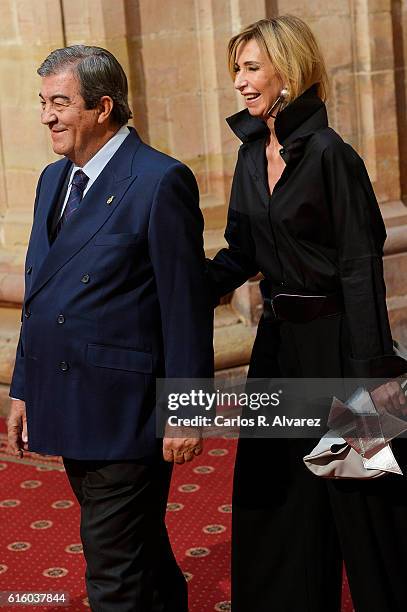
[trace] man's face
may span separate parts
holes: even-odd
[[[56,154],[65,156],[78,165],[84,165],[89,158],[89,153],[93,151],[99,135],[98,117],[99,109],[86,109],[84,100],[80,93],[79,82],[71,70],[67,70],[53,75],[43,77],[40,95],[42,109],[41,114],[41,120],[44,125],[48,125],[50,130],[53,150]]]

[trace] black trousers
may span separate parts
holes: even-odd
[[[345,561],[355,612],[405,612],[407,608],[407,478],[393,475],[370,481],[334,481],[320,479],[307,470],[301,459],[316,443],[310,439],[240,439],[238,447],[234,480],[232,527],[232,607],[234,612],[340,612],[342,562]],[[339,318],[315,321],[311,324],[277,326],[261,322],[253,353],[249,376],[257,378],[278,376],[307,377],[342,376],[346,353],[346,333]],[[393,449],[403,471],[407,475],[407,440],[400,439],[393,442]]]
[[[143,459],[135,461],[88,461],[64,459],[65,468],[72,488],[81,506],[81,535],[87,567],[86,572],[86,584],[91,609],[95,612],[188,612],[186,581],[174,558],[171,548],[164,520],[172,467],[158,457],[154,459]]]

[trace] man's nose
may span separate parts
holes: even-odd
[[[42,109],[41,114],[41,121],[44,125],[48,125],[49,124],[57,121],[57,118],[55,113],[52,108],[46,106]]]

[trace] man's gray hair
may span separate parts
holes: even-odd
[[[80,83],[80,92],[84,100],[87,109],[95,109],[102,96],[110,96],[114,102],[111,116],[113,121],[119,125],[125,125],[132,116],[128,103],[128,85],[125,73],[117,59],[107,50],[99,47],[80,45],[73,45],[68,47],[57,49],[51,52],[38,69],[37,73],[42,77],[50,76],[71,68]]]

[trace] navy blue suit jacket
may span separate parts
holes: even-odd
[[[156,448],[155,417],[155,377],[200,378],[213,376],[212,313],[206,287],[203,242],[203,220],[199,207],[197,186],[192,172],[183,164],[149,147],[140,140],[133,129],[83,198],[79,209],[62,229],[54,243],[50,245],[48,228],[63,184],[73,164],[65,158],[45,167],[38,184],[34,211],[34,221],[26,259],[26,284],[21,332],[10,395],[26,402],[30,451],[81,459],[130,459],[152,454]]]

